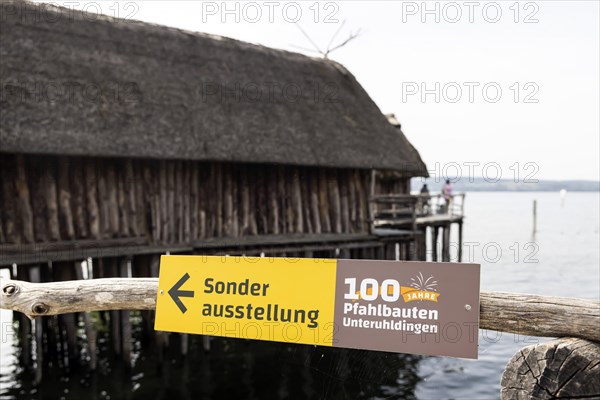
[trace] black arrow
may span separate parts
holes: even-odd
[[[187,273],[167,292],[171,297],[177,306],[178,306],[182,313],[186,313],[187,309],[179,297],[189,297],[194,298],[194,292],[185,290],[179,290],[185,283],[190,277],[188,273]]]

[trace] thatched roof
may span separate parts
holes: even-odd
[[[390,124],[352,74],[337,63],[214,36],[189,32],[145,23],[97,16],[51,6],[18,1],[3,2],[0,29],[0,74],[2,81],[0,148],[1,152],[207,160],[340,167],[393,169],[416,175],[426,173],[425,165],[404,136]]]

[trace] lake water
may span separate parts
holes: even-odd
[[[32,383],[32,375],[18,366],[11,312],[1,311],[2,339],[0,349],[0,399],[205,399],[239,398],[262,399],[286,398],[349,399],[362,398],[395,399],[497,399],[499,395],[499,380],[505,364],[523,346],[549,340],[480,330],[479,360],[467,360],[437,357],[423,357],[385,353],[213,338],[211,352],[203,353],[200,337],[192,337],[189,354],[185,359],[178,354],[178,337],[172,336],[173,342],[166,354],[160,356],[154,346],[142,343],[142,331],[135,330],[134,367],[128,371],[110,355],[105,332],[99,334],[99,370],[92,375],[82,367],[71,368],[67,374],[55,366],[45,369],[43,384],[36,388]],[[467,194],[466,205],[464,261],[482,263],[481,290],[521,292],[545,295],[600,299],[600,193],[568,193],[563,200],[558,193],[480,193]],[[538,225],[536,234],[532,235],[532,203],[535,198],[538,204]]]

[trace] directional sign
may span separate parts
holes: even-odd
[[[183,285],[190,277],[187,272],[168,292],[171,297],[177,306],[178,306],[182,313],[186,313],[187,309],[180,299],[182,297],[194,297],[194,291],[185,291],[180,289]]]
[[[308,259],[202,256],[162,256],[161,261],[155,330],[166,331],[371,350],[471,358],[477,358],[479,315],[479,264],[352,260]]]

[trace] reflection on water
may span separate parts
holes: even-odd
[[[16,379],[17,385],[2,392],[2,399],[28,398],[33,399],[154,399],[175,400],[240,398],[257,399],[355,399],[366,398],[411,399],[418,381],[417,368],[420,357],[409,355],[254,341],[213,338],[210,352],[203,352],[201,337],[190,337],[190,354],[184,357],[179,354],[179,335],[171,335],[171,344],[164,355],[152,344],[141,345],[141,330],[135,332],[136,344],[136,363],[129,371],[110,353],[106,333],[99,338],[99,370],[92,374],[84,367],[60,368],[61,360],[56,358],[44,371],[44,378],[40,387],[33,387],[33,373],[19,369],[10,379]]]
[[[434,357],[422,357],[376,352],[214,338],[210,352],[203,352],[201,337],[190,336],[190,351],[186,359],[179,355],[178,335],[171,335],[171,345],[164,356],[153,344],[144,342],[138,324],[135,332],[134,367],[128,371],[112,355],[104,332],[99,335],[98,371],[92,375],[83,367],[73,367],[65,374],[58,351],[45,371],[42,386],[34,387],[32,373],[19,368],[11,312],[1,311],[2,341],[0,345],[0,399],[9,399],[202,399],[244,398],[255,399],[372,399],[498,399],[501,372],[511,356],[524,346],[547,339],[480,331],[479,361]],[[465,251],[466,260],[482,264],[481,289],[598,299],[600,294],[599,193],[568,193],[562,202],[559,193],[474,193],[467,196],[465,242],[472,242],[473,253]],[[533,240],[531,235],[533,198],[538,200],[538,232]],[[500,254],[482,252],[486,243],[493,243],[493,249],[501,249]],[[525,246],[534,241],[537,249]]]

